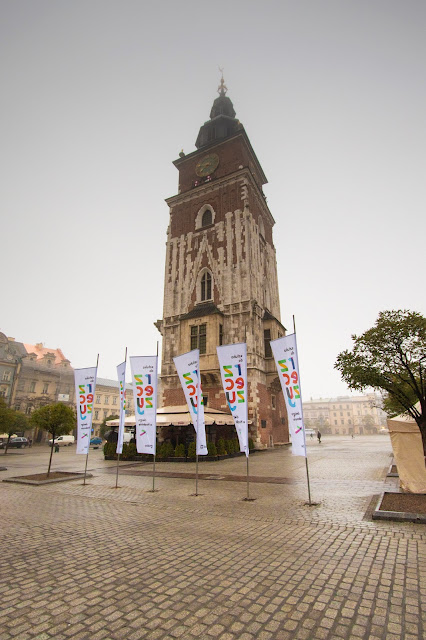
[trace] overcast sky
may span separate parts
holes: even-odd
[[[269,181],[264,190],[276,224],[274,228],[283,324],[291,331],[293,313],[296,318],[303,398],[343,395],[347,390],[333,366],[338,353],[352,344],[350,336],[372,327],[380,310],[406,308],[426,314],[424,241],[425,225],[426,3],[422,0],[266,0],[200,1],[86,0],[0,0],[0,121],[1,299],[0,330],[19,341],[61,349],[75,368],[93,366],[100,352],[99,376],[114,378],[127,346],[130,355],[153,355],[160,336],[153,324],[162,314],[166,231],[169,213],[164,199],[177,193],[177,171],[172,164],[181,149],[193,152],[199,128],[209,115],[223,68],[229,95]]]

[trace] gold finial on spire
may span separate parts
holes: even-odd
[[[221,72],[221,82],[218,88],[218,91],[219,95],[223,96],[226,94],[227,90],[227,88],[224,82],[223,71],[224,69],[219,67],[219,71]]]

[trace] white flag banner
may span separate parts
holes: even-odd
[[[94,398],[96,383],[97,367],[74,370],[75,382],[75,390],[77,409],[77,441],[76,454],[87,454],[89,450],[91,435]]]
[[[248,433],[248,396],[247,373],[247,348],[246,343],[240,343],[227,345],[217,347],[217,351],[223,387],[224,389],[227,402],[232,414],[237,432],[240,446],[240,451],[245,453],[247,457],[249,456]]]
[[[123,447],[124,432],[125,416],[126,404],[125,391],[126,361],[125,361],[117,366],[117,373],[119,385],[120,397],[119,427],[118,437],[116,451],[117,454],[121,454]]]
[[[306,445],[301,393],[299,368],[297,352],[296,334],[291,334],[284,337],[274,340],[270,342],[287,407],[289,426],[292,444],[292,454],[306,457]]]
[[[136,432],[136,445],[138,453],[156,454],[156,431],[157,397],[158,387],[157,378],[158,356],[135,356],[130,358],[134,402],[135,408]]]
[[[194,428],[197,434],[197,455],[207,455],[208,451],[206,439],[204,412],[204,408],[202,400],[201,377],[199,374],[199,348],[192,351],[173,358],[184,393]]]

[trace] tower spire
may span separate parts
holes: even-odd
[[[227,88],[224,82],[224,80],[223,73],[224,69],[219,67],[219,71],[221,72],[221,82],[217,90],[220,96],[225,96],[227,91]]]
[[[221,80],[217,91],[219,95],[214,101],[210,114],[210,120],[204,123],[200,129],[195,145],[197,149],[208,145],[215,141],[229,137],[235,133],[237,129],[241,127],[239,121],[235,118],[236,114],[231,100],[226,94],[228,90],[223,77],[223,68],[218,67],[221,74]]]

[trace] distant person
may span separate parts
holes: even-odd
[[[318,442],[321,443],[321,432],[318,430],[317,434]]]
[[[313,432],[310,433],[310,438],[313,439]]]

